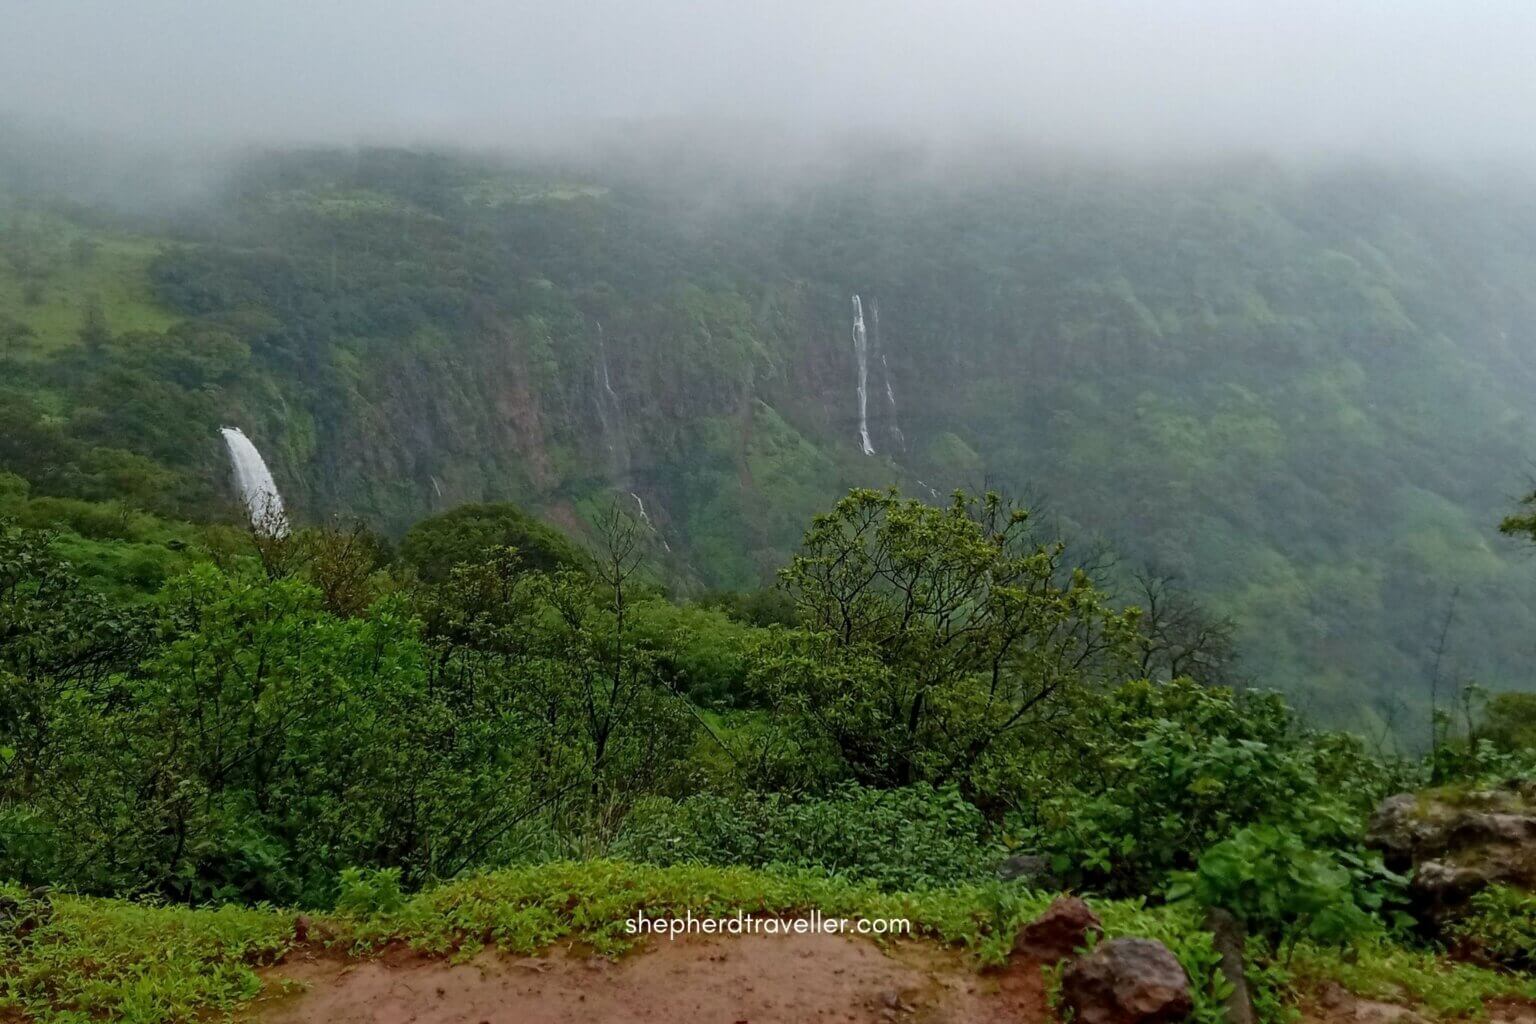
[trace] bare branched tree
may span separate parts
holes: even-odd
[[[1142,610],[1138,625],[1139,668],[1144,677],[1156,681],[1187,677],[1202,685],[1241,685],[1244,681],[1238,675],[1233,622],[1229,619],[1209,615],[1178,581],[1177,577],[1148,568],[1133,573],[1136,601]]]

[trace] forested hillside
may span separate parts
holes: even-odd
[[[1423,732],[1429,686],[1527,687],[1536,569],[1496,536],[1536,449],[1536,190],[1364,171],[1287,171],[1259,164],[1117,172],[1048,164],[909,170],[899,158],[859,158],[801,177],[705,171],[676,163],[538,165],[402,150],[269,153],[192,199],[129,208],[71,193],[56,176],[8,155],[0,207],[0,467],[26,479],[32,495],[112,499],[175,518],[235,517],[219,426],[238,425],[260,446],[299,521],[356,515],[396,538],[421,517],[469,502],[510,499],[579,538],[617,495],[657,531],[658,574],[682,591],[759,588],[787,561],[809,519],[852,485],[892,485],[936,502],[954,487],[988,485],[1043,503],[1077,544],[1113,551],[1107,575],[1126,586],[1143,566],[1179,578],[1214,616],[1231,616],[1246,677],[1285,688],[1312,713]],[[862,451],[852,295],[864,305],[868,455]]]

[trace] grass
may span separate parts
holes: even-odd
[[[634,942],[624,923],[639,913],[654,917],[749,914],[788,915],[819,908],[825,915],[907,918],[918,934],[969,950],[980,964],[1005,958],[1018,924],[1043,910],[1051,896],[1002,885],[889,895],[833,878],[705,867],[658,868],[611,861],[583,861],[516,867],[440,885],[402,898],[387,873],[356,873],[343,886],[340,911],[314,917],[309,934],[327,936],[328,944],[362,956],[398,943],[440,955],[468,956],[488,946],[519,954],[536,953],[560,942],[577,942],[609,956],[621,953]],[[104,1019],[144,1024],[195,1021],[236,1012],[261,991],[257,968],[280,957],[293,943],[294,913],[268,908],[191,909],[120,900],[57,895],[51,918],[21,943],[0,935],[0,1020],[8,1010],[40,1024],[62,1024]],[[1192,914],[1171,910],[1148,911],[1132,903],[1099,904],[1109,934],[1150,934],[1168,941],[1183,956],[1202,951],[1189,965],[1197,978],[1208,978],[1209,938],[1198,934]],[[18,888],[0,885],[0,896],[22,897]]]
[[[520,955],[536,954],[558,943],[579,943],[601,954],[619,955],[635,943],[624,922],[642,913],[654,917],[798,914],[817,908],[828,916],[906,918],[916,934],[969,951],[977,965],[1002,961],[1019,926],[1043,910],[1052,896],[1000,883],[893,895],[825,876],[691,866],[664,868],[597,860],[515,867],[455,881],[404,897],[389,872],[348,872],[337,911],[311,918],[309,939],[363,957],[398,943],[436,955],[467,958],[489,946]],[[0,1020],[8,1013],[39,1024],[74,1024],[102,1020],[149,1024],[231,1018],[262,991],[259,968],[280,958],[294,943],[295,913],[268,907],[199,909],[58,894],[49,917],[22,941],[0,927]],[[1286,970],[1270,969],[1261,995],[1267,1020],[1285,1020],[1292,985],[1314,986],[1334,980],[1367,997],[1410,1000],[1437,1016],[1476,1016],[1489,999],[1509,995],[1536,998],[1536,983],[1382,942],[1343,953],[1302,946]],[[1131,935],[1160,939],[1172,949],[1192,976],[1198,1024],[1220,1021],[1220,990],[1210,936],[1199,927],[1197,909],[1187,906],[1144,907],[1139,901],[1093,901],[1109,938]],[[27,900],[18,887],[0,884],[0,899]]]
[[[217,555],[232,562],[252,558],[244,531],[230,526],[203,526],[166,519],[113,502],[94,502],[63,498],[9,498],[0,492],[0,520],[9,520],[25,527],[53,532],[52,550],[67,561],[84,584],[116,601],[131,602],[146,599],[160,588],[167,579]]]
[[[253,967],[276,957],[285,949],[292,932],[292,919],[270,910],[227,907],[211,910],[157,906],[123,901],[61,896],[54,898],[52,917],[22,942],[0,932],[0,1020],[8,1011],[23,1014],[21,1019],[66,1024],[106,1019],[137,1024],[199,1020],[211,1013],[229,1013],[256,996],[262,984]],[[0,886],[0,896],[20,897],[19,891]]]
[[[13,354],[22,359],[36,359],[75,343],[91,305],[98,306],[113,333],[140,331],[162,332],[182,318],[155,302],[147,267],[161,249],[157,239],[87,229],[52,213],[12,209],[2,212],[9,237],[0,256],[0,315],[27,325],[34,334],[19,344]],[[28,281],[35,282],[29,295]]]
[[[1364,998],[1393,1002],[1409,1002],[1439,1018],[1481,1018],[1490,1000],[1510,997],[1536,1001],[1536,980],[1530,976],[1499,971],[1469,963],[1453,961],[1425,950],[1413,949],[1383,941],[1363,944],[1344,957],[1336,951],[1300,945],[1293,957],[1289,968],[1295,983],[1311,990],[1331,981]]]

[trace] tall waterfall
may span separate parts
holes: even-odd
[[[629,469],[629,456],[622,407],[619,396],[613,387],[610,375],[602,326],[600,321],[597,326],[599,362],[594,369],[595,382],[597,386],[596,401],[600,425],[605,443],[613,460],[612,472],[621,477],[627,477]]]
[[[868,378],[867,337],[862,303],[859,295],[855,294],[852,299],[854,317],[853,328],[853,338],[858,370],[858,380],[857,389],[859,416],[859,432],[862,449],[865,455],[875,455],[868,431],[867,412],[867,382]]]
[[[872,297],[870,303],[871,324],[874,347],[879,356],[885,391],[890,409],[890,430],[900,450],[906,451],[905,437],[900,428],[897,413],[897,407],[892,378],[881,337],[878,302]]]
[[[281,498],[269,469],[256,447],[239,428],[225,427],[220,430],[229,453],[236,482],[252,526],[257,533],[265,536],[282,537],[288,534],[289,526]]]

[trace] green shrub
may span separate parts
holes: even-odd
[[[1472,896],[1470,913],[1450,928],[1452,939],[1486,958],[1519,970],[1536,969],[1536,895],[1505,885],[1493,885]]]
[[[1310,736],[1299,731],[1289,710],[1275,694],[1237,694],[1180,680],[1159,687],[1145,682],[1125,686],[1081,712],[1073,726],[1081,751],[1073,766],[1037,768],[1038,782],[1031,790],[1043,794],[1017,830],[1026,843],[1051,854],[1055,871],[1070,883],[1113,894],[1150,894],[1164,888],[1174,872],[1192,870],[1202,851],[1252,824],[1271,823],[1293,828],[1311,843],[1330,847],[1348,843],[1387,777],[1353,745],[1330,736]],[[1063,783],[1052,776],[1073,767],[1077,772]]]
[[[1270,825],[1249,826],[1203,852],[1194,871],[1180,876],[1169,894],[1172,899],[1191,897],[1201,905],[1225,908],[1241,920],[1251,932],[1276,943],[1303,937],[1325,944],[1342,944],[1383,930],[1382,912],[1401,898],[1401,889],[1406,880],[1387,871],[1377,856],[1313,848],[1296,832]]]
[[[732,797],[701,795],[680,801],[656,800],[641,802],[614,847],[616,856],[663,865],[685,863],[760,867],[775,865],[810,870],[873,884],[885,890],[922,888],[992,878],[1002,854],[979,811],[951,788],[937,790],[925,785],[893,790],[877,790],[849,784],[822,799],[795,800],[779,794]]]
[[[401,871],[397,868],[371,869],[355,868],[343,869],[340,875],[336,911],[358,917],[374,915],[388,915],[398,912],[405,902],[400,883]]]
[[[410,528],[400,546],[399,555],[405,563],[415,568],[422,578],[431,582],[444,582],[455,565],[482,563],[495,548],[516,548],[527,568],[547,571],[584,565],[588,559],[580,548],[562,533],[527,514],[511,503],[464,505],[442,514],[422,520]]]

